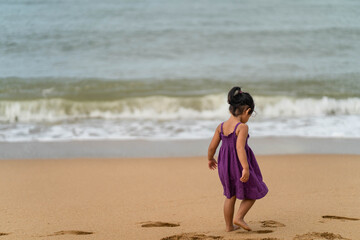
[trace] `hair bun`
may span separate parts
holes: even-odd
[[[247,92],[242,92],[240,87],[236,86],[229,91],[228,96],[228,103],[230,104],[229,109],[232,115],[236,117],[243,113],[246,109],[250,109],[249,114],[250,114],[254,111],[255,107],[255,105],[253,99],[249,93]]]
[[[241,87],[236,87],[238,86],[234,87],[229,91],[228,98],[228,103],[231,105],[236,105],[240,103],[241,93],[242,95]]]
[[[242,93],[240,86],[238,90],[237,88],[234,93],[234,97],[237,95]]]

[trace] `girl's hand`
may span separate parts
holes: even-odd
[[[209,169],[214,170],[217,168],[217,163],[215,159],[213,158],[212,160],[208,160],[208,165]]]
[[[250,176],[249,169],[243,169],[242,172],[242,178],[241,176],[240,181],[244,183],[248,181],[249,179],[249,174]]]

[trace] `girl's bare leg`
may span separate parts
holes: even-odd
[[[255,200],[249,199],[242,200],[242,201],[235,217],[234,224],[243,228],[246,230],[251,231],[251,229],[244,220],[244,218],[247,213],[253,205],[255,202]]]
[[[236,199],[235,195],[234,197],[230,198],[231,199],[225,198],[224,207],[224,215],[226,226],[226,231],[231,231],[235,230],[234,225],[233,227],[233,222],[234,208],[236,200]]]

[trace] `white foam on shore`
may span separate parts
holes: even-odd
[[[199,139],[208,138],[212,136],[217,125],[229,117],[225,94],[194,97],[176,97],[156,96],[104,102],[89,101],[81,102],[59,99],[45,99],[29,101],[0,101],[0,141],[54,141],[111,139],[115,140],[132,139]],[[255,96],[256,112],[249,122],[251,129],[250,134],[254,136],[289,136],[345,138],[360,138],[360,98],[334,99],[325,97],[318,99],[313,98],[267,97]]]
[[[221,94],[215,95],[208,95],[196,97],[176,97],[156,96],[137,98],[130,98],[114,101],[74,101],[62,99],[45,99],[26,101],[0,101],[0,122],[52,122],[83,119],[100,119],[137,120],[141,119],[152,120],[174,120],[178,119],[185,120],[209,120],[222,119],[226,117],[228,106],[225,95]],[[334,98],[323,97],[319,99],[315,98],[270,97],[255,96],[256,109],[259,118],[263,119],[280,117],[282,118],[324,116],[355,115],[360,115],[360,98],[332,99]]]
[[[57,141],[80,140],[122,140],[137,139],[155,140],[196,139],[203,139],[212,137],[217,126],[221,120],[175,120],[165,121],[145,120],[141,121],[125,120],[108,120],[94,119],[74,122],[69,121],[58,124],[15,123],[2,124],[0,128],[0,141],[12,142],[27,141]],[[324,137],[329,138],[360,138],[360,116],[345,116],[306,117],[298,118],[289,118],[285,119],[277,118],[262,120],[255,119],[248,122],[250,129],[250,135],[253,137],[276,136]]]

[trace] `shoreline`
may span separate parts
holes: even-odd
[[[121,158],[184,157],[189,157],[206,156],[208,147],[211,139],[175,140],[102,140],[80,141],[39,142],[0,142],[0,160],[5,159],[50,159],[83,158]],[[352,138],[315,138],[293,137],[253,137],[249,139],[249,144],[256,155],[272,155],[295,154],[351,154],[360,155],[360,148],[358,147],[360,139]]]

